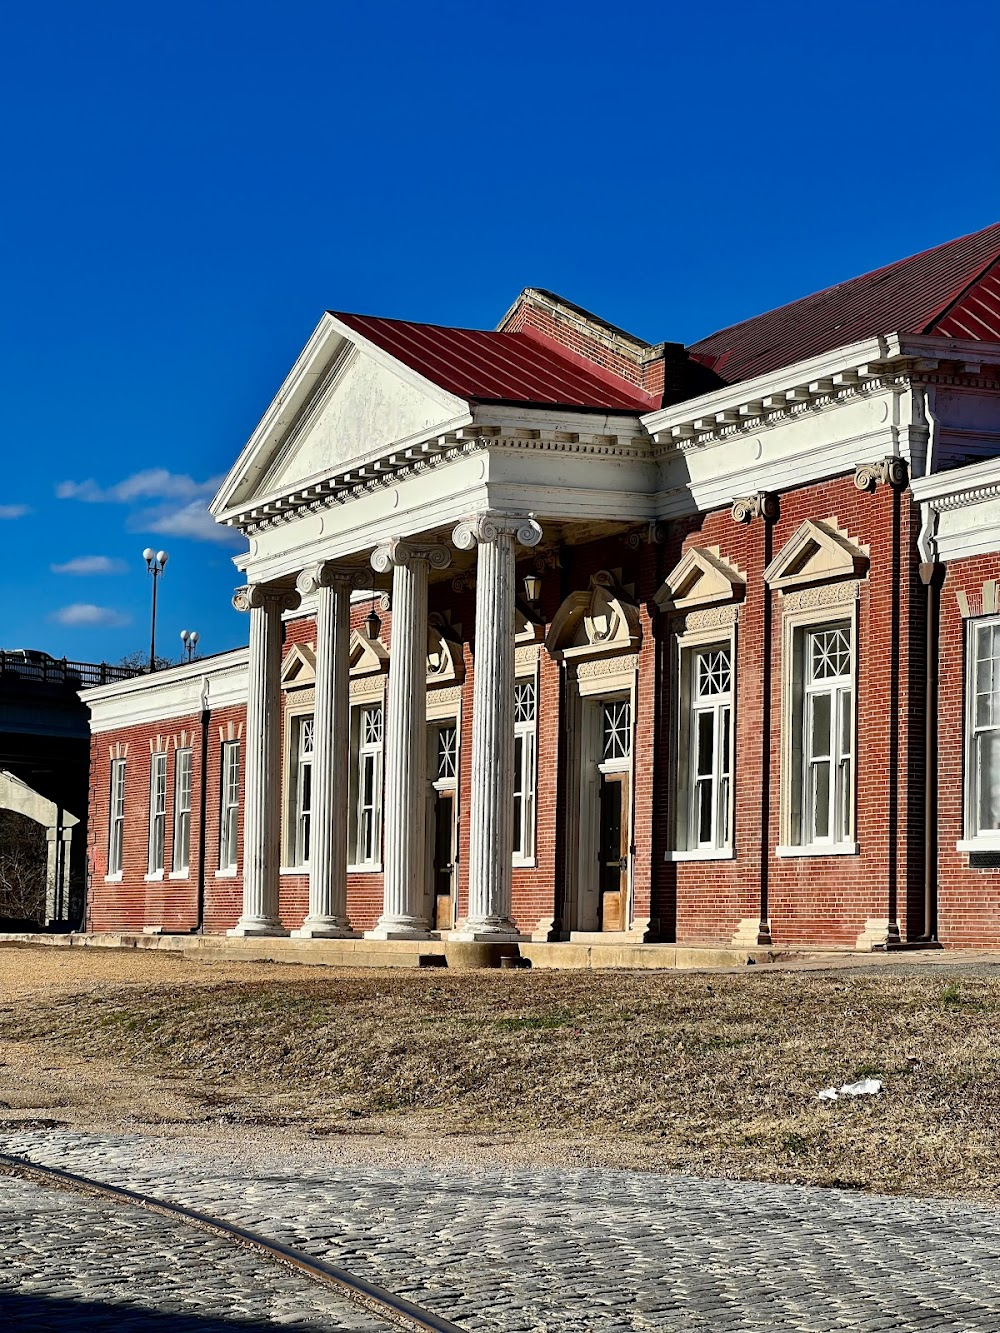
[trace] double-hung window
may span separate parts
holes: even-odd
[[[383,745],[383,712],[381,703],[362,705],[354,709],[353,742],[353,796],[352,862],[356,867],[370,868],[380,864],[381,853],[382,775]]]
[[[514,785],[513,854],[515,863],[530,863],[535,852],[537,686],[535,677],[515,681],[514,695]]]
[[[1000,842],[1000,619],[970,622],[969,663],[967,693],[966,818],[966,838]]]
[[[238,824],[240,781],[240,743],[237,739],[222,743],[221,767],[220,836],[219,871],[226,873],[235,873],[237,866],[238,844]]]
[[[294,718],[292,727],[294,800],[292,838],[292,864],[301,867],[308,866],[310,852],[312,786],[312,770],[314,739],[314,718],[310,715]]]
[[[703,631],[682,635],[678,641],[676,760],[676,823],[674,851],[668,853],[668,859],[718,859],[732,856],[734,716],[734,631],[723,640],[707,638]]]
[[[112,760],[111,767],[109,819],[108,876],[120,876],[123,871],[123,853],[125,797],[126,759],[121,758]]]
[[[176,875],[186,875],[189,871],[192,780],[192,752],[190,748],[175,750],[175,775],[172,872]]]
[[[691,666],[691,696],[689,722],[689,797],[688,842],[691,849],[722,849],[730,844],[731,721],[732,717],[732,666],[729,645],[693,651]]]
[[[783,845],[778,848],[779,855],[821,854],[854,852],[855,752],[854,746],[855,642],[853,619],[793,623],[786,638],[787,650],[784,665],[787,672],[785,725],[790,729],[782,758],[788,769],[783,821]]]
[[[150,875],[162,874],[164,867],[166,816],[167,766],[167,753],[162,751],[151,754],[150,775],[149,829],[148,871]]]

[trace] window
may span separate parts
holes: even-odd
[[[966,832],[969,838],[1000,837],[1000,620],[972,623],[969,683],[968,690]]]
[[[602,706],[602,764],[613,766],[616,762],[629,760],[631,752],[631,705],[627,699],[606,701]]]
[[[192,752],[189,748],[175,751],[175,781],[172,870],[174,874],[185,875],[189,872],[192,774]]]
[[[693,651],[691,667],[691,694],[689,724],[689,794],[688,845],[691,850],[699,848],[726,848],[730,843],[730,775],[731,767],[732,667],[729,646]]]
[[[362,867],[372,867],[379,864],[381,856],[381,829],[383,714],[381,703],[354,708],[352,748],[354,758],[353,771],[354,799],[352,803],[354,814],[352,837],[353,864]]]
[[[123,849],[126,763],[125,759],[112,760],[109,809],[109,831],[108,876],[121,875],[123,870]]]
[[[166,812],[167,752],[158,752],[151,755],[150,778],[149,835],[148,870],[149,875],[163,874],[164,866]]]
[[[293,866],[308,867],[310,849],[312,776],[314,737],[314,718],[310,715],[293,718],[292,729],[292,780],[294,784],[294,800],[291,854]]]
[[[438,783],[453,784],[457,779],[458,757],[458,742],[457,727],[452,723],[437,728],[436,743],[436,757],[435,778]]]
[[[852,621],[799,624],[792,629],[790,672],[790,741],[785,760],[789,769],[789,804],[786,833],[788,855],[796,848],[853,852],[854,754],[854,654]]]
[[[221,779],[220,843],[219,866],[220,871],[235,873],[237,866],[238,818],[240,786],[240,741],[225,741],[222,746]]]
[[[531,862],[535,851],[535,818],[537,689],[535,678],[515,681],[514,706],[514,819],[513,824],[514,840],[513,851],[515,863]]]

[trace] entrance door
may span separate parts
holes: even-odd
[[[456,856],[455,795],[454,789],[442,789],[435,792],[433,840],[433,928],[441,930],[450,929],[455,921]]]
[[[628,773],[602,773],[600,791],[599,869],[600,927],[601,931],[624,931],[627,927],[626,917],[628,897]]]

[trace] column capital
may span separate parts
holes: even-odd
[[[316,592],[319,588],[339,586],[346,591],[359,587],[370,587],[372,582],[371,574],[367,571],[354,568],[349,568],[332,561],[320,561],[303,569],[296,578],[296,590],[303,595],[310,595]]]
[[[250,584],[236,589],[232,599],[232,604],[237,611],[247,612],[253,609],[270,606],[279,611],[296,610],[300,603],[299,593],[294,590],[266,584]]]
[[[532,514],[516,514],[497,511],[483,511],[464,520],[455,527],[452,536],[453,543],[461,550],[470,550],[478,543],[497,541],[502,533],[512,533],[519,544],[526,547],[535,547],[542,539],[542,529]]]
[[[405,567],[416,561],[426,561],[433,569],[443,570],[451,564],[451,552],[447,547],[439,544],[420,544],[399,538],[395,538],[375,548],[371,556],[371,565],[376,572],[383,573],[394,567]]]

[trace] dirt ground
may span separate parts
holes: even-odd
[[[750,969],[736,973],[485,972],[334,970],[261,963],[203,962],[147,951],[0,947],[0,1135],[6,1128],[59,1126],[165,1135],[200,1143],[272,1142],[284,1149],[311,1145],[340,1160],[599,1165],[995,1200],[1000,1181],[996,1111],[1000,1098],[1000,968],[874,967],[825,971]],[[818,1089],[863,1077],[881,1079],[879,1096],[820,1103]]]

